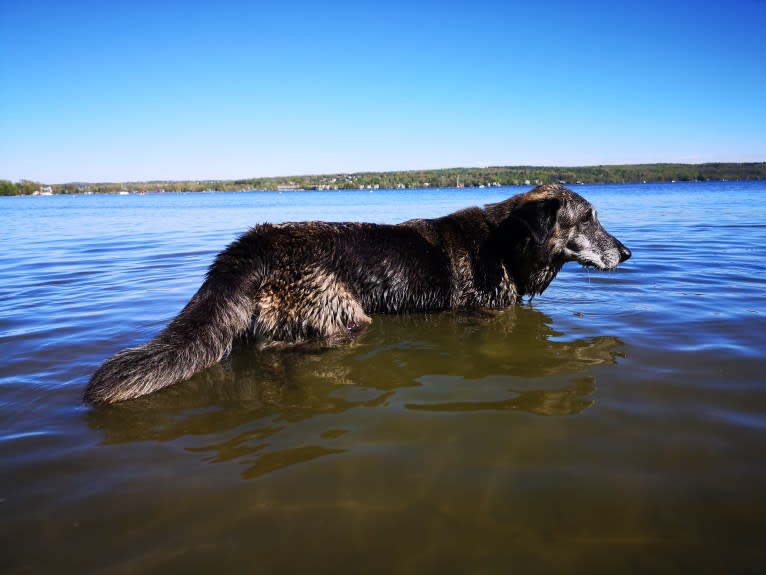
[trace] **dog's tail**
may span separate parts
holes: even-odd
[[[142,345],[120,351],[101,365],[91,378],[83,396],[87,403],[113,403],[146,395],[186,379],[195,373],[219,361],[229,350],[235,337],[250,327],[255,304],[252,297],[256,283],[264,276],[257,265],[242,265],[231,252],[238,247],[236,242],[217,257],[201,287],[184,308],[154,339]]]

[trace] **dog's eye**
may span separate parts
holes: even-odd
[[[593,223],[594,219],[594,216],[592,211],[588,211],[585,215],[583,219],[583,223],[589,224]]]

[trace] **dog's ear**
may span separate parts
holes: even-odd
[[[511,212],[509,220],[521,222],[528,230],[532,238],[536,245],[541,245],[548,240],[553,230],[556,220],[557,213],[561,206],[561,201],[556,198],[548,198],[548,199],[529,201],[525,202],[518,206]]]

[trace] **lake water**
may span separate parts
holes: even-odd
[[[312,219],[390,222],[442,215],[459,208],[503,199],[522,189],[321,192],[0,198],[0,573],[658,573],[758,573],[766,568],[766,182],[576,186],[596,206],[606,227],[634,252],[615,273],[598,273],[569,263],[543,296],[492,315],[453,313],[374,318],[373,325],[352,344],[328,350],[309,346],[278,350],[240,349],[225,363],[161,393],[114,407],[90,409],[81,404],[81,394],[91,372],[113,352],[148,339],[176,314],[196,290],[215,254],[254,223]]]

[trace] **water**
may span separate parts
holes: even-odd
[[[254,222],[316,219],[394,222],[502,199],[518,189],[0,198],[0,573],[362,572],[367,573],[629,573],[634,572],[757,573],[766,566],[766,356],[766,182],[576,187],[598,207],[603,224],[633,251],[633,257],[614,273],[602,274],[569,263],[543,296],[498,314],[449,313],[376,318],[356,342],[336,349],[239,350],[225,363],[155,396],[111,408],[87,409],[79,400],[90,373],[113,352],[148,339],[176,314],[196,289],[214,255]]]

